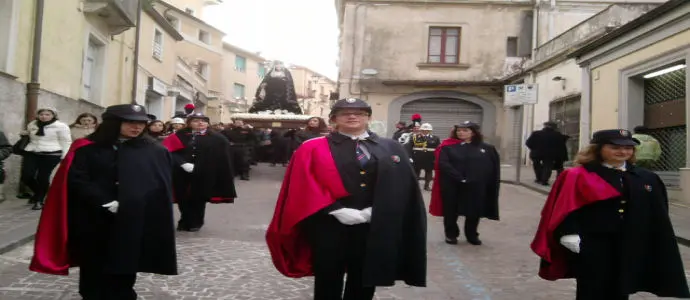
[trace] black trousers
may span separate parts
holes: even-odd
[[[421,174],[421,171],[424,170],[424,177],[425,185],[429,184],[433,178],[433,165],[429,166],[429,165],[414,164],[414,168],[417,178],[419,178]]]
[[[246,146],[240,145],[234,145],[231,147],[233,160],[233,164],[235,171],[235,175],[248,175],[250,168],[250,156],[249,152],[251,148]]]
[[[21,181],[30,189],[35,193],[31,199],[32,202],[43,202],[48,190],[50,183],[50,176],[53,170],[61,161],[61,156],[57,155],[48,155],[38,154],[31,152],[26,152],[23,157],[24,157],[21,173]]]
[[[548,184],[551,174],[554,169],[555,161],[552,159],[537,159],[533,158],[533,168],[535,175],[536,181],[541,183]]]
[[[178,222],[178,228],[186,230],[194,228],[199,228],[203,227],[205,218],[205,212],[206,206],[208,199],[201,197],[196,197],[193,195],[189,195],[178,199],[178,209],[180,210],[181,216]]]
[[[576,275],[577,285],[576,300],[627,300],[629,297],[620,293],[620,254],[621,248],[619,235],[614,233],[612,234],[586,234],[581,236],[580,253],[576,255]]]
[[[443,220],[444,224],[444,230],[446,238],[454,239],[459,237],[460,233],[459,227],[457,223],[459,217],[456,212],[456,214],[447,214],[444,206],[444,216]],[[479,217],[465,217],[464,227],[465,237],[470,238],[477,238],[479,234],[478,233],[478,227],[480,219]]]
[[[98,266],[81,266],[79,277],[79,292],[83,300],[137,300],[137,294],[134,289],[136,278],[136,274],[119,275],[109,274],[104,274]]]
[[[333,216],[317,216],[317,220],[311,220],[305,225],[309,227],[307,231],[309,242],[312,248],[314,277],[315,279],[314,300],[372,300],[375,292],[375,287],[365,287],[362,282],[363,272],[363,266],[369,229],[369,224],[363,224],[348,226],[339,223]],[[344,284],[344,277],[347,272],[347,282]]]

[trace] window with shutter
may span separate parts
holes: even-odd
[[[459,64],[461,28],[457,27],[431,27],[429,30],[428,56],[427,63],[453,64]]]
[[[157,29],[154,30],[153,51],[153,57],[157,59],[162,59],[163,47],[163,36],[162,32]]]

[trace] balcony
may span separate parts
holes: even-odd
[[[138,0],[86,0],[84,3],[84,13],[95,15],[104,19],[104,20],[109,27],[109,35],[117,35],[127,30],[128,29],[136,26],[136,19],[138,7]]]

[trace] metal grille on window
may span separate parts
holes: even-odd
[[[686,70],[682,69],[645,80],[644,81],[645,117],[645,126],[650,129],[650,135],[657,139],[661,145],[662,153],[659,159],[651,168],[659,174],[668,186],[678,186],[678,169],[685,167],[686,159],[686,145],[687,135],[685,118],[678,113],[678,109],[685,109]]]
[[[566,145],[568,152],[569,160],[573,160],[579,149],[579,141],[580,107],[580,94],[555,100],[550,103],[550,109],[549,113],[550,117],[550,121],[556,122],[561,133],[569,136]]]

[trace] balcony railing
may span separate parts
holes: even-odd
[[[84,12],[87,13],[96,15],[104,19],[104,20],[109,27],[109,33],[112,35],[120,34],[128,29],[136,26],[136,19],[138,7],[138,0],[86,0],[84,3]]]

